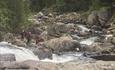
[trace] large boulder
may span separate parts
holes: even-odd
[[[94,25],[99,24],[98,16],[98,12],[96,11],[92,11],[90,15],[89,14],[87,21],[89,26],[90,25]]]
[[[0,54],[0,61],[16,61],[15,55],[13,54]]]
[[[53,36],[60,36],[61,32],[66,32],[67,31],[66,27],[64,23],[55,23],[51,25],[50,25],[47,30],[48,31],[48,35]]]
[[[109,25],[111,24],[107,23],[112,16],[112,12],[110,8],[104,7],[103,8],[102,7],[98,13],[98,18],[101,25],[102,26],[104,27]]]
[[[41,48],[32,48],[33,53],[39,57],[39,59],[43,59],[48,58],[52,59],[52,52],[48,49],[47,49],[42,46]]]
[[[60,23],[55,23],[49,26],[48,27],[47,31],[48,37],[48,39],[53,39],[50,37],[55,37],[53,38],[58,37],[64,36],[63,35],[63,33],[67,32],[67,29],[64,23],[62,23],[58,22]]]
[[[74,40],[70,37],[62,37],[58,38],[52,39],[46,42],[45,41],[45,46],[50,49],[54,51],[58,51],[56,52],[60,51],[61,52],[64,51],[62,52],[66,51],[70,51],[77,50],[75,49],[80,47],[80,44],[75,40]]]
[[[63,23],[59,22],[55,23],[49,26],[47,32],[48,38],[51,39],[53,39],[51,37],[57,38],[61,37],[65,35],[69,35],[71,30],[74,29],[76,29],[75,24],[72,23],[68,24]]]
[[[93,12],[89,15],[87,20],[88,24],[93,25],[98,25],[105,28],[111,25],[110,24],[109,22],[108,22],[112,16],[112,13],[111,8],[105,7],[102,8],[98,11],[91,11]]]

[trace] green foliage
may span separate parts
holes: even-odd
[[[26,5],[24,0],[1,0],[0,3],[0,26],[4,28],[4,29],[8,31],[13,32],[19,31],[22,27],[26,26],[27,24],[24,23],[27,21],[28,14],[28,10],[30,10],[26,8],[29,8],[27,6],[29,5]]]
[[[47,0],[30,0],[30,8],[32,12],[37,12],[41,10],[46,7],[50,7],[52,5],[56,3],[56,0],[49,0],[51,1]]]
[[[88,10],[88,9],[91,4],[91,0],[49,0],[51,1],[47,0],[30,0],[30,7],[32,12],[37,12],[41,10],[42,10],[42,9],[47,7],[47,8],[55,5],[56,7],[55,6],[54,10],[57,9],[55,10],[65,12],[72,11],[77,11],[84,10]]]
[[[92,6],[91,4],[90,10],[98,10],[102,7],[111,7],[114,0],[92,0]]]

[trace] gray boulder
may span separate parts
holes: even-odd
[[[112,16],[112,13],[110,8],[103,7],[103,9],[102,7],[98,13],[98,18],[101,25],[102,26],[104,27],[109,25],[109,23],[107,23]]]
[[[70,37],[61,37],[59,38],[55,38],[50,40],[46,42],[45,41],[45,46],[55,52],[59,52],[70,51],[75,51],[77,49],[75,48],[80,48],[80,43],[75,40],[74,40]]]
[[[94,25],[99,24],[98,17],[98,12],[96,11],[92,11],[90,15],[89,14],[87,21],[89,26],[90,25]]]
[[[16,61],[15,55],[13,54],[0,54],[0,61]]]
[[[38,56],[40,58],[38,59],[43,59],[47,58],[52,59],[52,53],[49,49],[43,48],[32,48],[34,54]]]

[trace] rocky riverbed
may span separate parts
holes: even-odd
[[[28,19],[33,22],[31,26],[26,30],[32,32],[31,42],[28,44],[26,44],[26,39],[22,40],[19,34],[10,33],[6,33],[2,31],[0,31],[0,41],[1,39],[0,46],[0,70],[85,70],[115,70],[115,23],[114,16],[109,9],[110,8],[103,8],[97,11],[93,11],[87,15],[87,17],[80,13],[72,12],[58,15],[53,13],[45,14],[43,12],[39,12],[38,14],[33,16],[32,19]],[[40,45],[36,45],[35,42],[35,36],[39,34],[44,40],[44,42],[40,42]]]

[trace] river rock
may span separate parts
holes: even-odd
[[[19,39],[18,39],[14,37],[15,38],[11,41],[10,42],[15,45],[22,47],[26,47],[27,45],[27,44]]]
[[[48,39],[50,39],[63,36],[63,33],[67,32],[67,29],[64,23],[62,23],[58,22],[60,23],[55,23],[49,26],[48,27],[47,31],[48,37]]]
[[[72,23],[68,24],[63,23],[59,22],[58,22],[56,23],[55,23],[48,27],[47,33],[48,35],[49,40],[50,39],[54,38],[58,38],[65,35],[69,35],[70,34],[71,36],[71,30],[74,29],[78,29],[76,28],[75,28],[75,24]]]
[[[104,7],[102,8],[101,8],[98,14],[98,18],[100,23],[102,27],[106,27],[107,26],[111,24],[107,23],[112,16],[112,12],[110,8]]]
[[[13,54],[0,54],[0,61],[16,61],[15,55]]]
[[[64,51],[62,52],[67,51],[71,51],[75,50],[75,49],[80,47],[80,43],[79,43],[75,40],[74,40],[70,37],[66,36],[68,37],[64,36],[66,37],[63,37],[52,39],[46,42],[45,41],[45,46],[48,48],[52,49],[54,51],[61,51],[59,52]]]
[[[48,49],[46,47],[45,49],[43,45],[41,48],[32,48],[34,54],[38,56],[39,59],[43,59],[47,58],[52,59],[52,52]]]
[[[87,21],[89,26],[90,25],[94,25],[99,24],[98,17],[98,12],[96,11],[92,11],[90,15],[89,14]]]
[[[115,37],[112,38],[112,43],[115,44]]]

